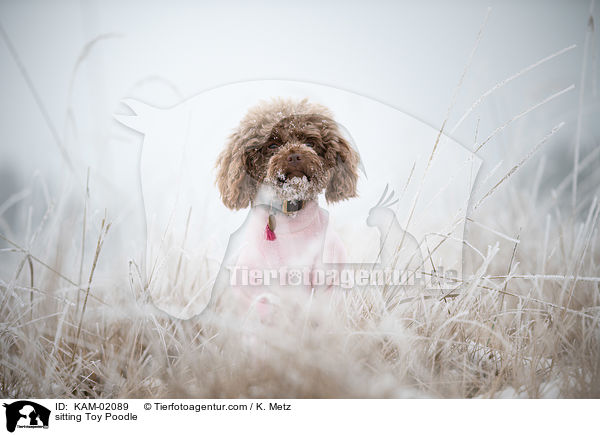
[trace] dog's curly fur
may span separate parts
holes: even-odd
[[[302,199],[313,199],[324,190],[327,202],[332,203],[357,196],[358,167],[359,156],[342,135],[331,113],[326,107],[303,100],[276,99],[266,102],[261,102],[247,113],[231,136],[217,160],[217,184],[223,202],[229,209],[241,209],[249,207],[262,183],[273,186],[282,198],[286,200],[283,188],[287,178],[305,176],[308,186]],[[289,161],[291,155],[297,156],[299,167],[290,168]]]

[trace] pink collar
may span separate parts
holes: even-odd
[[[253,207],[259,222],[264,222],[263,226],[267,224],[270,215],[274,217],[275,223],[274,234],[286,234],[299,232],[314,224],[320,217],[319,208],[317,200],[311,200],[309,201],[304,201],[303,206],[300,210],[294,213],[289,212],[286,214],[281,211],[274,208],[272,210],[269,205],[259,204]]]

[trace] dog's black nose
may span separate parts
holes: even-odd
[[[295,153],[290,155],[289,155],[287,159],[288,162],[294,165],[301,161],[301,157],[300,154]]]

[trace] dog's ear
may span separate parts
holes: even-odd
[[[256,190],[256,183],[248,174],[244,162],[244,151],[246,144],[246,138],[238,132],[230,136],[225,148],[219,155],[216,163],[217,175],[216,183],[221,195],[222,201],[226,207],[234,210],[247,208],[255,194]]]
[[[322,133],[322,138],[325,146],[327,147],[326,156],[333,164],[331,177],[326,188],[325,195],[327,202],[330,203],[341,201],[357,196],[358,166],[360,158],[358,154],[350,145],[341,134],[334,121],[328,120],[323,124]]]

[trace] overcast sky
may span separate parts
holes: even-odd
[[[118,100],[129,96],[165,108],[205,90],[229,83],[254,79],[283,79],[307,81],[342,88],[394,106],[437,128],[442,125],[453,95],[487,13],[491,9],[478,47],[449,117],[447,132],[479,96],[497,83],[540,59],[574,44],[578,46],[492,93],[452,135],[466,146],[472,146],[478,122],[478,133],[482,138],[520,112],[571,85],[575,87],[502,131],[481,153],[488,166],[498,160],[514,161],[560,121],[568,122],[554,146],[568,157],[577,115],[581,75],[590,5],[588,1],[542,1],[481,1],[345,2],[301,1],[292,2],[18,1],[0,2],[0,21],[34,86],[63,147],[78,168],[107,166],[117,157],[106,142],[122,140],[125,148],[128,134],[118,129],[111,115],[120,109]],[[3,197],[38,170],[52,178],[68,170],[54,138],[4,39],[0,43],[0,175],[3,181]],[[590,34],[584,95],[583,152],[597,144],[598,134],[589,119],[597,114],[598,34]],[[82,183],[86,172],[83,168],[76,173]],[[67,122],[69,104],[74,122]],[[75,67],[82,52],[85,60]]]

